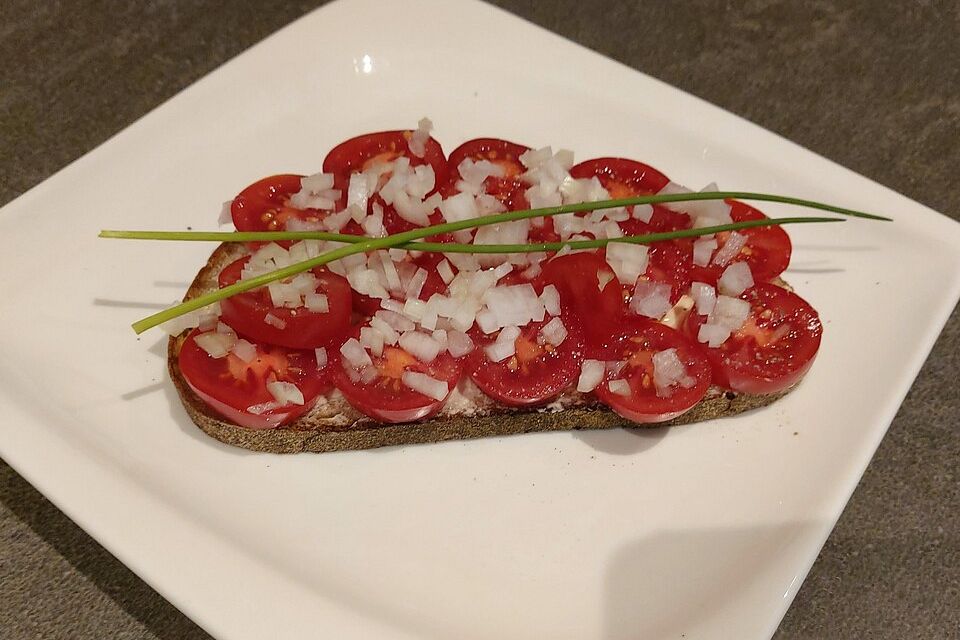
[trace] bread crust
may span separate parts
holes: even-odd
[[[227,422],[208,406],[188,385],[179,368],[178,355],[185,333],[168,340],[168,370],[186,411],[196,425],[208,435],[224,443],[254,451],[275,453],[322,452],[363,449],[548,431],[603,429],[626,427],[652,428],[707,421],[735,415],[771,404],[791,390],[769,395],[748,395],[712,388],[701,402],[689,411],[667,422],[645,425],[629,422],[601,404],[583,397],[573,399],[562,409],[516,409],[493,405],[467,413],[443,413],[426,421],[403,424],[382,424],[361,415],[343,401],[337,399],[320,409],[316,409],[286,426],[273,429],[249,429]],[[188,300],[217,288],[217,275],[222,267],[244,254],[245,248],[239,243],[225,243],[216,248],[195,278],[184,298]]]

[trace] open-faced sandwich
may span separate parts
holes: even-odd
[[[326,451],[542,431],[688,423],[726,416],[768,404],[798,383],[813,361],[821,341],[821,323],[813,308],[779,279],[792,254],[789,237],[781,226],[759,226],[645,243],[611,242],[597,248],[576,248],[597,241],[766,219],[759,210],[737,200],[699,200],[613,207],[514,220],[427,237],[424,252],[408,244],[354,254],[229,297],[170,322],[169,370],[191,419],[209,435],[233,445],[269,452]],[[575,163],[572,152],[537,149],[489,137],[466,142],[446,156],[424,120],[418,129],[367,134],[345,141],[327,153],[320,174],[266,177],[241,191],[224,209],[238,231],[312,231],[376,239],[444,222],[467,221],[495,213],[648,195],[690,193],[647,164],[622,158],[601,158]],[[222,243],[196,276],[186,300],[314,258],[350,242],[315,239]],[[556,248],[546,251],[517,246],[501,253],[476,253],[483,245],[528,245]]]

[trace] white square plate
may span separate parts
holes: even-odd
[[[310,14],[219,69],[103,145],[4,208],[0,329],[0,454],[80,525],[200,625],[219,638],[677,638],[766,638],[774,632],[960,294],[960,225],[750,123],[488,6],[470,2],[344,0]],[[269,173],[316,171],[327,148],[357,133],[410,126],[425,114],[431,116],[447,149],[479,134],[576,149],[579,159],[611,153],[648,161],[681,183],[798,195],[892,215],[896,222],[793,227],[795,256],[787,277],[820,312],[826,327],[819,360],[797,392],[767,409],[710,424],[664,430],[544,434],[317,456],[263,456],[221,445],[201,434],[188,420],[165,373],[165,339],[157,331],[135,339],[128,323],[179,297],[211,247],[96,240],[99,228],[214,228],[220,204],[250,182]],[[774,215],[796,210],[764,205]],[[536,63],[516,64],[536,51]]]

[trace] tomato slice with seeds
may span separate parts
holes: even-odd
[[[404,423],[431,417],[441,410],[445,400],[438,400],[411,389],[402,383],[402,374],[407,371],[423,373],[435,379],[446,382],[451,393],[461,377],[461,365],[444,350],[431,363],[423,363],[399,346],[385,346],[381,356],[370,355],[377,374],[370,382],[365,383],[359,379],[354,379],[346,370],[339,353],[335,354],[338,361],[330,366],[333,383],[355,409],[375,420],[386,423]]]
[[[435,177],[435,186],[426,196],[432,195],[448,181],[448,165],[441,145],[432,136],[426,140],[424,157],[415,156],[409,149],[409,141],[413,132],[409,130],[376,132],[355,137],[338,144],[328,153],[323,162],[323,172],[335,174],[335,187],[347,192],[351,173],[362,171],[377,163],[389,163],[401,157],[409,158],[411,166],[430,165],[433,169]],[[399,216],[394,207],[385,204],[379,195],[375,195],[368,201],[368,213],[372,211],[373,203],[377,203],[384,208],[384,225],[389,235],[415,228],[417,226]],[[435,212],[431,218],[431,223],[439,222],[439,214]],[[385,180],[390,174],[386,174],[380,180]]]
[[[533,281],[537,291],[552,283],[560,294],[561,306],[567,314],[580,318],[584,333],[584,357],[593,359],[596,352],[603,349],[619,322],[626,315],[626,306],[621,287],[613,271],[601,255],[594,252],[578,252],[551,259],[543,263],[541,274]]]
[[[445,195],[457,193],[456,182],[461,179],[459,167],[462,162],[467,159],[476,161],[487,160],[503,168],[505,175],[501,177],[488,177],[484,182],[484,191],[495,197],[510,210],[518,210],[528,208],[524,191],[526,187],[519,177],[527,170],[518,158],[531,149],[527,146],[495,138],[478,138],[464,143],[455,149],[449,156],[450,178]]]
[[[695,265],[692,269],[692,280],[713,285],[718,281],[726,267],[733,262],[743,261],[749,265],[755,282],[766,282],[780,275],[788,267],[792,251],[792,246],[787,232],[779,226],[764,227],[742,229],[736,232],[746,237],[746,243],[741,252],[723,267],[713,264],[703,267]],[[731,207],[731,218],[735,222],[768,218],[762,212],[742,202],[729,200]],[[723,232],[715,234],[721,247],[729,236],[730,232]]]
[[[295,308],[275,307],[266,286],[232,296],[220,302],[223,321],[240,334],[259,342],[297,349],[307,349],[328,345],[340,338],[349,326],[352,309],[351,300],[352,289],[346,279],[323,268],[311,271],[319,282],[315,292],[327,296],[328,311],[323,313],[315,312],[303,307]],[[219,286],[223,288],[240,280],[243,268],[249,260],[249,255],[233,262],[225,267],[218,276]],[[276,319],[272,324],[267,322],[268,315]]]
[[[288,222],[293,219],[306,223],[315,223],[324,219],[331,211],[312,209],[299,209],[287,205],[288,198],[301,190],[301,175],[293,174],[281,174],[264,178],[250,185],[238,194],[231,204],[231,215],[237,231],[282,231],[287,229]],[[337,209],[342,208],[344,198],[340,199]],[[354,234],[359,227],[346,231]],[[289,246],[291,242],[281,242],[282,246]],[[256,247],[264,243],[251,243]]]
[[[617,199],[656,194],[664,188],[670,181],[668,177],[656,169],[643,163],[631,159],[605,157],[584,161],[571,168],[570,174],[573,178],[582,179],[597,177],[600,183],[610,194],[610,198]],[[674,211],[659,205],[654,205],[652,217],[646,222],[633,218],[619,223],[625,235],[640,235],[648,233],[670,231],[689,227],[691,223],[690,217],[686,214]],[[632,215],[633,207],[628,207]]]
[[[618,372],[609,372],[594,392],[601,401],[624,418],[637,423],[657,423],[673,419],[697,405],[706,393],[711,383],[711,368],[703,350],[679,332],[650,319],[633,317],[622,322],[616,335],[612,336],[605,359],[625,363]],[[655,382],[653,358],[655,354],[673,348],[685,371],[686,383],[677,382],[659,390]],[[612,379],[625,380],[629,386],[629,392],[626,396],[612,391],[608,384]]]
[[[178,365],[184,378],[195,393],[211,407],[232,423],[252,429],[270,429],[289,423],[310,409],[318,397],[330,389],[325,369],[318,369],[314,352],[286,349],[281,347],[262,344],[256,344],[256,356],[248,363],[231,353],[221,358],[214,358],[196,344],[195,339],[201,332],[195,328],[182,343],[178,359]],[[265,385],[273,380],[295,384],[304,396],[304,405],[289,404],[279,407]]]
[[[715,383],[731,390],[751,394],[770,394],[786,389],[798,382],[811,366],[819,348],[822,334],[822,326],[817,312],[798,295],[771,283],[759,283],[739,296],[751,304],[750,314],[743,327],[731,335],[724,343],[715,348],[703,347],[712,365]],[[684,325],[684,332],[694,340],[706,318],[694,311],[688,315]]]
[[[688,243],[680,243],[672,241],[666,241],[650,244],[648,254],[649,259],[645,277],[650,280],[670,285],[671,289],[670,302],[675,305],[681,297],[689,291],[692,280],[690,274],[692,263],[692,245]]]
[[[549,322],[550,318],[521,327],[521,334],[515,341],[516,354],[499,362],[492,362],[483,348],[494,342],[498,333],[485,334],[476,327],[470,333],[476,347],[468,358],[468,368],[471,378],[485,394],[507,406],[522,407],[541,405],[554,399],[575,382],[579,374],[582,358],[583,337],[579,322],[568,316],[561,319],[568,332],[566,338],[556,347],[538,339],[541,328]]]

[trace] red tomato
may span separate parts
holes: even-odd
[[[679,332],[650,319],[634,317],[623,321],[610,344],[609,359],[626,362],[624,368],[616,374],[609,373],[594,392],[598,398],[618,414],[636,423],[655,423],[670,420],[684,413],[696,405],[703,398],[711,383],[710,365],[702,350]],[[659,391],[654,382],[653,356],[657,353],[671,348],[676,349],[677,355],[691,380],[688,387],[678,383],[669,386],[667,392]],[[627,380],[630,390],[630,395],[620,395],[611,391],[608,384],[611,379]]]
[[[336,187],[346,191],[351,173],[361,171],[376,163],[384,163],[391,162],[402,156],[409,158],[411,166],[430,164],[435,174],[435,186],[428,196],[435,192],[448,181],[448,166],[441,145],[431,137],[425,144],[425,152],[422,158],[414,155],[409,151],[408,142],[412,135],[411,130],[401,130],[367,134],[352,138],[334,147],[327,155],[323,163],[323,171],[336,175]],[[384,225],[389,235],[415,228],[415,225],[400,217],[392,206],[386,205],[378,194],[369,201],[369,208],[375,202],[380,204],[384,211]],[[431,220],[432,223],[439,222],[436,212]]]
[[[301,189],[300,181],[303,176],[292,174],[282,174],[261,179],[244,189],[231,203],[231,213],[234,224],[238,231],[286,231],[286,224],[291,219],[297,219],[304,222],[318,222],[331,212],[314,209],[298,209],[287,205],[287,199]]]
[[[420,372],[438,380],[446,381],[451,392],[457,386],[461,373],[461,365],[446,352],[442,352],[430,363],[423,363],[401,348],[386,346],[381,357],[371,356],[376,370],[376,377],[369,383],[351,379],[340,361],[330,367],[334,384],[354,408],[375,420],[386,423],[404,423],[427,418],[436,414],[442,407],[445,400],[437,400],[413,390],[402,383],[402,375],[405,371]]]
[[[795,294],[771,283],[760,283],[739,296],[751,304],[751,312],[744,326],[716,348],[704,348],[713,368],[714,382],[723,387],[744,393],[759,394],[773,393],[787,388],[798,382],[811,366],[820,344],[822,333],[822,326],[817,313],[807,302]],[[686,317],[684,332],[695,340],[701,325],[706,321],[705,317],[693,311]]]
[[[520,210],[528,207],[524,192],[526,187],[519,177],[527,170],[520,161],[519,156],[531,149],[529,147],[504,140],[492,138],[480,138],[465,142],[453,151],[449,157],[450,176],[447,194],[451,195],[458,192],[455,187],[456,181],[460,180],[459,166],[466,158],[476,161],[487,160],[504,168],[505,176],[501,178],[495,177],[488,177],[483,184],[485,192],[495,197],[510,210]]]
[[[690,270],[692,266],[692,249],[690,243],[681,243],[670,241],[663,241],[649,245],[649,260],[645,277],[652,281],[669,284],[671,288],[671,303],[676,304],[682,295],[688,292],[691,283]]]
[[[211,407],[232,423],[252,429],[274,428],[292,421],[310,409],[318,396],[330,389],[325,371],[317,369],[315,352],[291,350],[269,345],[256,345],[256,356],[251,362],[245,362],[232,353],[222,358],[213,358],[195,343],[195,337],[202,332],[195,329],[186,338],[181,348],[178,361],[181,372],[192,389]],[[295,384],[303,394],[304,404],[278,406],[265,385],[273,380]],[[252,407],[261,407],[258,412],[250,412]]]
[[[603,187],[609,192],[612,199],[617,199],[656,194],[670,182],[669,178],[654,168],[633,160],[618,158],[598,158],[577,164],[570,171],[571,176],[577,179],[597,177]],[[686,214],[671,210],[659,205],[654,205],[653,213],[648,223],[632,218],[619,224],[626,235],[637,235],[681,229],[690,227],[690,217]],[[627,211],[633,211],[631,206]]]
[[[557,397],[577,379],[582,361],[581,351],[583,340],[582,332],[577,321],[567,317],[562,320],[569,334],[560,345],[540,344],[538,337],[540,330],[550,319],[539,322],[532,322],[521,328],[521,334],[515,341],[516,355],[499,362],[491,362],[483,348],[494,342],[497,333],[486,335],[476,327],[470,332],[476,347],[469,357],[468,366],[472,379],[484,393],[504,405],[517,407],[532,406],[546,403]]]
[[[314,312],[302,307],[294,309],[274,307],[267,286],[235,295],[221,301],[222,319],[241,335],[249,337],[254,341],[297,349],[307,349],[328,345],[340,339],[347,330],[351,315],[351,288],[346,279],[322,268],[312,270],[319,283],[316,292],[327,296],[329,311],[325,313]],[[225,287],[238,281],[244,266],[249,260],[249,256],[233,262],[222,270],[218,278],[220,288]],[[280,320],[285,326],[280,328],[265,321],[268,314]]]
[[[541,273],[535,280],[537,290],[552,283],[560,293],[561,305],[567,314],[571,314],[580,321],[584,330],[584,357],[594,359],[596,352],[603,349],[619,322],[626,315],[626,307],[621,288],[615,274],[601,255],[591,252],[582,252],[565,255],[545,262]]]
[[[745,261],[750,267],[755,282],[766,282],[781,274],[789,265],[792,249],[791,242],[786,232],[780,226],[771,226],[739,230],[738,232],[746,237],[746,244],[739,254],[723,267],[711,264],[706,267],[694,266],[692,270],[692,280],[713,285],[718,281],[724,270],[731,262]],[[744,203],[732,200],[727,202],[732,206],[731,215],[733,221],[738,222],[768,218],[762,212]],[[721,247],[729,235],[729,231],[716,234]]]

